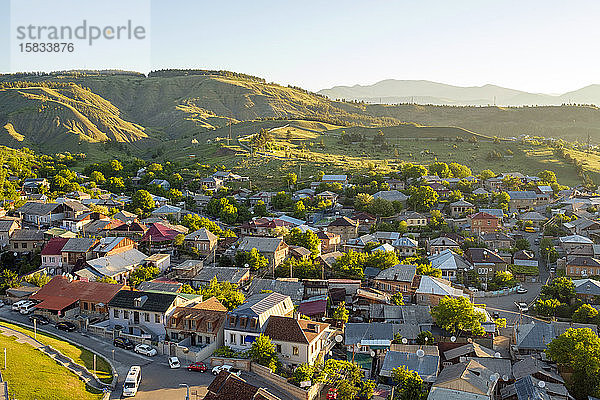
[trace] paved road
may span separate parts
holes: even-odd
[[[140,365],[142,369],[142,379],[136,399],[145,400],[185,399],[186,389],[178,386],[185,383],[189,385],[191,394],[190,400],[202,399],[206,393],[206,388],[214,378],[210,372],[206,373],[191,372],[184,368],[180,369],[170,369],[167,362],[167,357],[159,355],[152,357],[142,356],[130,351],[114,347],[110,341],[99,338],[95,336],[79,332],[61,332],[51,325],[44,325],[41,329],[66,338],[75,343],[89,348],[108,359],[113,360],[113,350],[114,352],[114,364],[119,376],[117,387],[110,398],[115,399],[121,398],[121,391],[124,377],[132,365]],[[280,398],[285,399],[290,397],[278,388],[273,386],[262,380],[256,374],[243,372],[241,377],[251,384],[265,388]],[[10,320],[20,322],[32,327],[27,317],[11,311],[9,307],[3,307],[0,311],[0,316]],[[189,364],[182,360],[182,366]]]

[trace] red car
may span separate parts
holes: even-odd
[[[338,399],[338,392],[337,388],[330,388],[327,393],[326,398],[328,400],[334,400]]]
[[[198,362],[191,364],[187,367],[188,371],[196,371],[201,372],[203,373],[207,371],[207,366],[202,362]]]

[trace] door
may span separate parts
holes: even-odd
[[[139,320],[139,313],[138,311],[134,311],[134,324],[138,325],[140,321]]]

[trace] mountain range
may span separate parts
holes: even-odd
[[[369,103],[394,104],[408,103],[442,105],[469,106],[480,106],[487,105],[510,106],[539,105],[543,106],[567,104],[600,104],[600,85],[593,84],[577,90],[558,95],[534,93],[511,89],[489,84],[482,86],[462,87],[424,80],[401,80],[387,79],[371,85],[337,86],[327,89],[320,90],[318,93],[333,99],[340,99],[361,101]]]

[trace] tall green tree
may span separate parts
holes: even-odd
[[[485,332],[480,323],[485,321],[485,316],[481,313],[476,311],[473,304],[467,298],[463,297],[453,298],[455,297],[446,297],[440,300],[439,304],[431,309],[431,313],[437,325],[450,332],[454,333],[458,333],[462,331],[468,331],[475,335],[483,335]]]
[[[395,399],[404,400],[414,400],[425,399],[427,396],[424,383],[422,379],[417,372],[410,370],[405,366],[403,366],[392,369],[392,380],[398,385],[397,387]]]
[[[202,295],[203,299],[208,299],[215,296],[228,310],[232,310],[244,303],[245,297],[243,293],[238,290],[237,285],[228,281],[218,282],[215,276],[206,286],[202,286],[197,293]]]
[[[249,352],[251,359],[261,365],[265,366],[269,368],[275,372],[281,368],[281,364],[277,356],[277,353],[275,347],[268,336],[262,334],[253,342]]]

